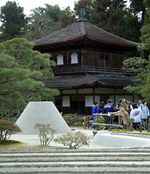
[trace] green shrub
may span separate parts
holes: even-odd
[[[36,129],[38,129],[39,133],[40,141],[41,145],[45,145],[43,146],[49,145],[49,144],[52,140],[54,137],[54,135],[56,131],[52,128],[51,128],[50,124],[46,124],[42,123],[44,124],[40,123],[36,123],[34,127]]]
[[[66,121],[68,125],[80,126],[83,125],[84,121],[84,117],[82,115],[70,114],[64,114],[63,117],[65,121]]]
[[[21,129],[13,122],[5,120],[0,120],[0,141],[2,141],[6,140],[10,138],[10,135],[17,133],[17,132],[21,132]]]
[[[69,149],[77,149],[83,145],[88,145],[89,143],[89,137],[85,134],[79,131],[77,132],[73,132],[67,133],[54,139],[55,142],[62,144],[65,146],[69,147]]]

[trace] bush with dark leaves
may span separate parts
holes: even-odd
[[[13,122],[5,120],[0,120],[0,141],[2,141],[6,140],[10,138],[10,135],[15,134],[18,132],[21,132],[21,129]]]

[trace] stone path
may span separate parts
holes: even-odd
[[[23,150],[18,152],[12,151],[0,151],[0,173],[14,174],[18,173],[26,173],[30,174],[35,173],[51,173],[55,174],[56,173],[63,174],[67,173],[68,174],[93,174],[91,173],[98,174],[112,174],[121,174],[119,173],[127,174],[131,174],[135,173],[136,174],[145,173],[150,174],[150,149],[139,148],[141,149],[118,149],[84,150],[64,150],[60,151],[48,150],[39,152],[34,150],[29,152]]]

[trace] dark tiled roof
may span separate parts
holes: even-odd
[[[88,86],[93,86],[91,85],[97,84],[99,86],[118,87],[123,87],[127,86],[130,82],[130,80],[128,76],[118,76],[114,77],[110,76],[105,76],[93,74],[78,74],[74,75],[69,75],[55,76],[54,79],[51,79],[44,81],[45,85],[50,88],[66,89],[73,88]]]
[[[81,40],[85,38],[88,38],[92,40],[103,44],[116,45],[118,46],[136,48],[139,44],[135,42],[133,42],[117,36],[106,31],[94,25],[87,22],[76,22],[62,29],[44,37],[40,39],[34,41],[35,43],[35,47],[37,46],[50,45],[54,45],[60,43],[73,42],[77,40]]]

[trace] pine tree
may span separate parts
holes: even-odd
[[[0,20],[2,24],[0,28],[0,29],[2,33],[0,36],[0,40],[4,40],[11,39],[17,36],[21,36],[23,35],[25,31],[25,27],[27,23],[27,18],[26,18],[24,13],[23,12],[23,8],[19,6],[16,2],[12,2],[8,1],[5,5],[1,7]]]
[[[149,55],[149,61],[150,59],[150,4],[149,0],[145,0],[146,13],[147,21],[146,19],[145,24],[142,28],[141,31],[142,35],[141,38],[143,42],[142,47],[141,45],[141,49],[142,49],[147,51]],[[150,61],[149,64],[147,68],[148,68],[149,72],[145,75],[146,77],[146,83],[144,85],[142,90],[141,91],[141,92],[143,96],[146,100],[150,101]]]
[[[33,43],[31,43],[24,39],[20,38],[14,38],[16,39],[6,41],[2,43],[1,42],[0,49],[1,53],[0,54],[0,99],[1,107],[5,108],[10,109],[14,108],[19,109],[24,106],[26,102],[34,100],[49,100],[53,98],[53,96],[57,95],[58,91],[54,89],[50,89],[45,87],[44,83],[40,80],[42,80],[53,77],[53,73],[51,67],[55,65],[53,61],[49,61],[48,59],[50,55],[48,54],[41,54],[40,52],[36,51],[33,50]]]

